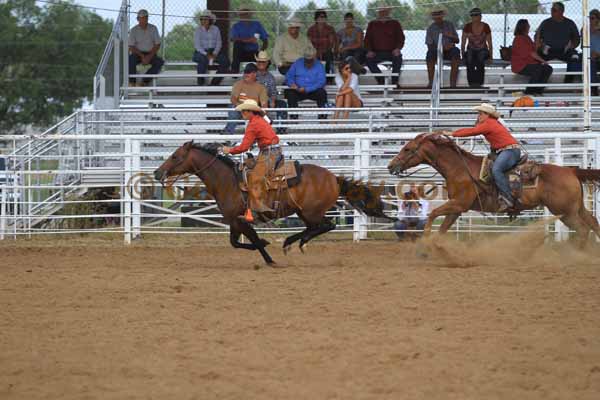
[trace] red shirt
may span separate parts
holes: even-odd
[[[452,136],[459,137],[466,137],[470,136],[483,135],[490,144],[492,150],[497,150],[513,144],[517,144],[517,142],[505,126],[503,125],[496,119],[489,117],[488,119],[472,128],[464,128],[453,132]]]
[[[327,24],[324,25],[321,31],[316,23],[307,30],[307,35],[313,46],[317,51],[318,55],[322,55],[329,50],[333,50],[335,43],[336,37],[336,33],[334,29],[331,25]]]
[[[531,38],[527,35],[518,35],[513,39],[511,58],[511,66],[512,72],[516,73],[520,73],[527,65],[532,64],[537,64],[540,62],[534,58],[531,54],[535,51],[535,47],[534,43]]]
[[[241,143],[237,146],[230,149],[229,154],[238,154],[246,151],[257,141],[259,148],[261,148],[279,143],[279,139],[269,123],[265,119],[258,115],[254,115],[250,120],[246,128],[244,137]]]
[[[397,20],[391,19],[387,19],[383,20],[373,20],[368,25],[365,38],[365,46],[368,50],[376,52],[379,51],[391,51],[397,48],[400,49],[404,48],[405,36],[401,25]]]

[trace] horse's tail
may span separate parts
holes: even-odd
[[[368,216],[390,219],[390,217],[386,216],[383,210],[383,203],[380,196],[383,191],[383,184],[377,187],[358,181],[338,176],[336,177],[339,187],[340,195],[346,199],[354,208],[362,212]]]
[[[575,166],[574,170],[577,177],[582,183],[587,183],[600,184],[600,169],[583,169]]]

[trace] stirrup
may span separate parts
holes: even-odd
[[[514,208],[514,203],[503,195],[499,195],[498,198],[500,204],[497,210],[497,212],[501,213],[502,212],[506,212]]]

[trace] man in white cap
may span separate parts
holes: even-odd
[[[145,74],[158,74],[165,61],[156,55],[161,45],[161,40],[156,26],[148,23],[148,10],[140,9],[137,15],[138,24],[130,30],[128,43],[130,52],[129,59],[129,74],[135,74],[137,65],[140,64],[150,64],[151,68]],[[144,78],[143,82],[146,86],[151,80],[151,78]],[[129,83],[135,85],[136,81],[130,78]]]
[[[222,51],[222,40],[220,30],[214,23],[216,18],[214,14],[208,10],[203,10],[199,16],[199,24],[194,33],[194,52],[192,60],[197,63],[197,74],[205,74],[210,63],[217,62],[218,66],[217,72],[221,74],[227,73],[229,66],[229,61],[227,55]],[[217,85],[222,81],[222,77],[212,78],[211,85]],[[198,78],[197,85],[203,85],[205,80],[204,78]]]
[[[479,114],[476,126],[472,128],[465,128],[457,130],[453,132],[444,132],[454,137],[466,137],[479,135],[483,135],[490,144],[492,152],[498,154],[492,166],[492,175],[499,192],[499,196],[500,206],[497,212],[504,212],[514,206],[514,199],[505,172],[516,166],[520,159],[520,147],[517,141],[503,124],[499,121],[500,115],[492,104],[484,103],[474,108]]]
[[[231,41],[234,43],[231,69],[234,74],[239,72],[241,62],[250,62],[254,61],[254,57],[259,50],[258,40],[260,39],[262,43],[260,50],[265,50],[268,46],[268,34],[260,22],[256,20],[251,19],[252,10],[248,7],[240,7],[239,14],[240,21],[233,25],[230,32]]]
[[[293,63],[286,74],[286,82],[290,89],[285,89],[285,96],[288,102],[289,108],[297,108],[299,101],[309,99],[315,101],[320,109],[326,106],[327,98],[327,94],[324,88],[326,84],[326,75],[324,66],[320,61],[315,62],[316,51],[310,44],[305,50],[302,58]],[[319,115],[320,119],[326,118],[327,114]],[[297,119],[298,115],[292,115],[291,118]]]
[[[313,47],[309,40],[305,35],[300,35],[300,31],[302,24],[298,18],[291,18],[287,24],[287,31],[279,36],[276,41],[273,51],[273,61],[281,74],[285,75],[293,63],[298,59],[303,57],[304,51],[308,46]]]

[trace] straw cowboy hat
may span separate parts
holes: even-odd
[[[255,56],[255,60],[258,61],[265,62],[269,62],[270,60],[270,58],[267,51],[261,50],[263,51],[259,51],[258,55]]]
[[[303,25],[301,21],[298,18],[294,17],[287,21],[287,27],[289,28],[298,27],[296,28],[301,28]]]
[[[440,16],[444,16],[446,15],[446,11],[444,8],[438,7],[434,7],[436,8],[433,8],[430,14],[433,17]]]
[[[209,10],[204,10],[198,15],[198,19],[206,17],[210,19],[213,23],[216,21],[216,15],[214,14]]]
[[[497,119],[501,117],[500,113],[496,111],[496,109],[492,104],[486,103],[482,103],[482,104],[473,108],[473,110],[486,113],[487,114]]]
[[[376,7],[376,11],[378,11],[386,9],[389,9],[393,8],[389,5],[388,5],[386,1],[381,0],[377,2]]]
[[[261,116],[265,114],[264,110],[262,110],[256,101],[252,99],[249,99],[245,100],[235,108],[235,110],[240,112],[245,111],[255,111],[261,113]]]

